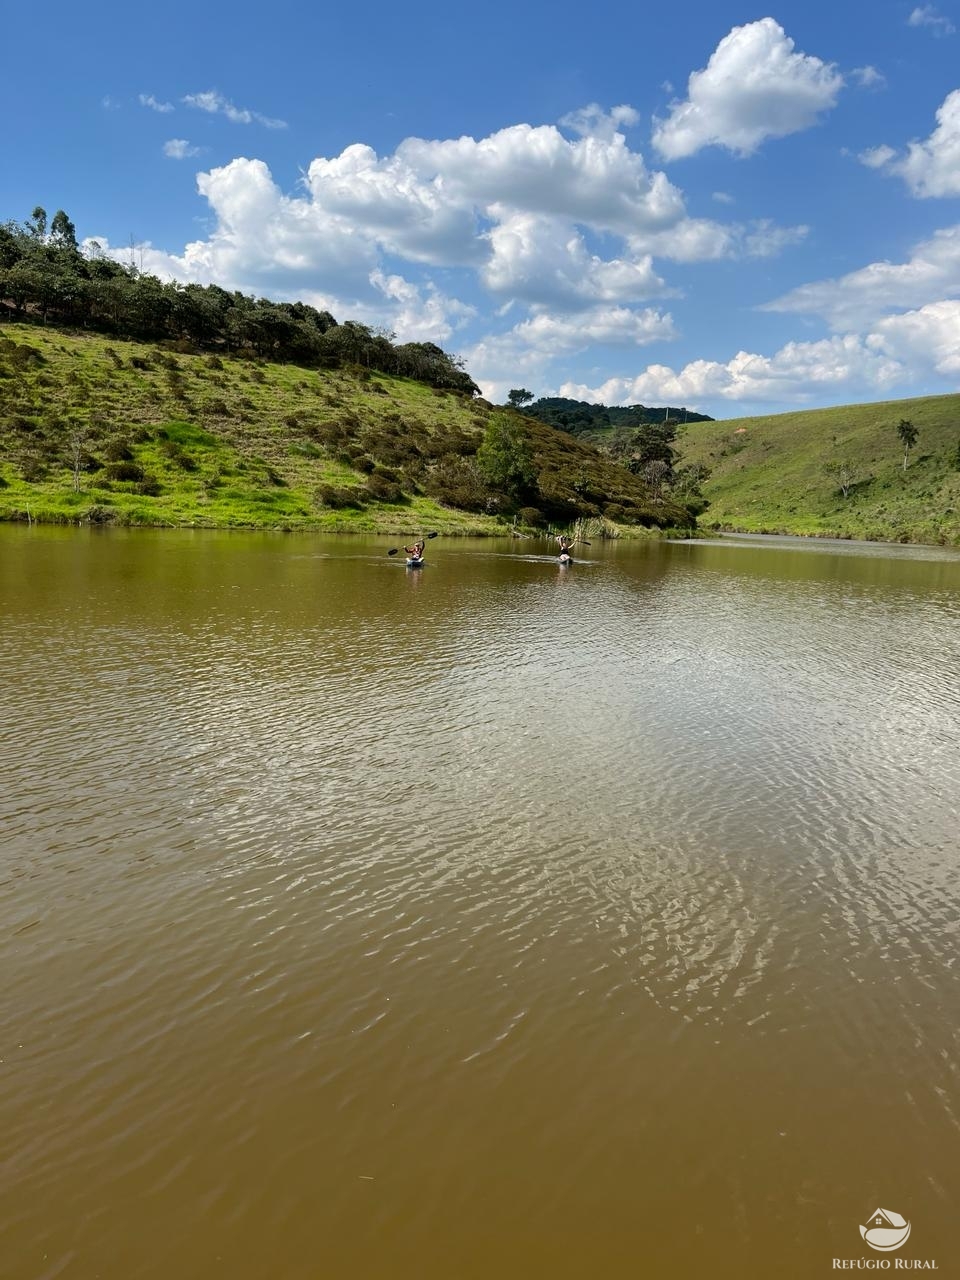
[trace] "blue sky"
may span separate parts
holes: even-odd
[[[493,3],[471,10],[443,4],[304,6],[172,2],[162,6],[8,6],[0,108],[4,126],[0,219],[24,220],[37,204],[69,213],[81,238],[161,276],[312,303],[411,340],[434,341],[459,355],[489,397],[502,401],[511,386],[613,404],[672,403],[721,417],[955,391],[960,383],[960,0],[936,6],[873,0],[796,0],[756,9],[720,0],[676,0],[666,5]]]

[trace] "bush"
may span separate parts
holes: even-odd
[[[115,461],[107,465],[104,469],[106,477],[112,480],[128,482],[144,482],[145,474],[142,466],[134,461]]]
[[[20,465],[21,475],[24,481],[28,483],[35,483],[46,478],[48,474],[48,468],[39,457],[28,457],[23,460]]]
[[[133,455],[127,441],[119,436],[107,441],[103,447],[103,456],[110,462],[132,461]]]
[[[404,495],[399,485],[393,481],[387,479],[381,475],[373,474],[368,479],[364,487],[364,491],[371,499],[385,503],[398,503],[404,501]]]
[[[346,508],[362,508],[364,504],[363,498],[359,491],[336,487],[324,484],[319,486],[314,493],[314,501],[317,506],[327,507],[334,510]]]
[[[522,524],[533,527],[538,527],[544,524],[544,518],[542,513],[537,508],[529,507],[521,507],[517,513],[517,518]]]
[[[160,450],[173,464],[179,466],[182,470],[190,472],[197,470],[197,463],[189,453],[175,440],[165,439],[160,442]]]

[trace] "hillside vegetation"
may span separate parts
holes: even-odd
[[[611,406],[596,404],[560,397],[541,397],[523,409],[525,414],[581,438],[589,440],[596,434],[602,440],[614,434],[624,436],[639,426],[673,420],[678,423],[712,421],[709,416],[695,413],[683,407],[652,407],[636,404],[625,406]]]
[[[694,520],[685,504],[652,495],[641,479],[561,431],[490,405],[459,388],[441,387],[352,364],[312,369],[239,354],[194,351],[189,342],[155,344],[16,323],[0,325],[0,519],[400,532],[427,527],[447,532],[496,532],[515,522],[526,529],[568,525],[579,519],[605,520],[623,527],[691,527]]]
[[[960,544],[960,395],[948,395],[685,425],[678,432],[680,463],[700,477],[701,491],[710,504],[699,525],[718,529],[860,538],[890,541]],[[902,421],[916,428],[916,442],[907,450],[897,432]]]

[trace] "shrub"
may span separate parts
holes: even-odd
[[[24,481],[28,483],[35,483],[46,478],[48,474],[48,467],[39,457],[31,456],[24,459],[20,465],[21,474]]]
[[[144,482],[145,474],[142,466],[134,461],[123,460],[109,463],[104,469],[106,477],[112,480],[128,482]]]
[[[521,507],[517,513],[518,520],[523,524],[533,527],[540,527],[544,522],[544,518],[539,509],[532,507]]]
[[[378,474],[373,474],[368,479],[364,487],[364,491],[371,499],[385,503],[398,503],[404,501],[404,494],[398,484]]]
[[[345,489],[324,484],[319,486],[314,493],[314,501],[316,505],[327,507],[331,509],[360,508],[364,505],[364,498],[358,490]]]
[[[124,438],[116,437],[106,441],[102,451],[104,457],[110,462],[132,461],[133,455],[128,442]]]
[[[197,471],[197,463],[189,453],[175,440],[166,439],[161,441],[160,450],[171,462],[187,472]]]

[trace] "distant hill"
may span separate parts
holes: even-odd
[[[950,544],[960,544],[960,394],[955,394],[701,423],[679,428],[679,464],[704,477],[699,486],[710,505],[699,524],[722,529]],[[918,435],[903,468],[904,448],[896,430],[901,419],[913,423]]]
[[[649,407],[637,404],[629,406],[608,406],[558,397],[542,397],[523,409],[524,414],[577,436],[589,436],[595,433],[607,434],[611,428],[631,428],[647,423],[662,422],[666,419],[674,419],[679,423],[712,421],[711,417],[673,406]]]
[[[254,352],[199,351],[188,341],[144,342],[25,323],[0,323],[0,519],[382,531],[502,532],[515,522],[526,528],[564,527],[580,519],[607,520],[623,526],[693,527],[691,509],[667,495],[654,497],[644,482],[584,442],[509,410],[497,409],[458,386],[440,386],[342,360],[336,367],[310,367],[256,357]],[[489,446],[491,422],[505,427],[498,449],[519,451],[513,472]]]

